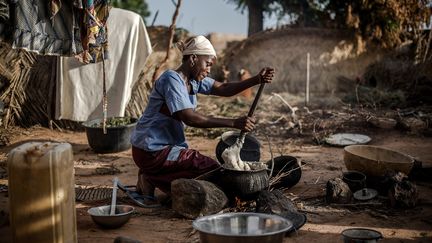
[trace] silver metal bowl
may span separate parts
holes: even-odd
[[[131,216],[134,211],[134,207],[127,205],[116,205],[115,214],[110,216],[111,205],[106,205],[104,206],[94,207],[89,209],[88,212],[91,216],[92,220],[97,224],[105,228],[118,228],[128,222]]]
[[[192,225],[200,234],[200,239],[202,243],[258,243],[282,243],[285,233],[292,228],[293,224],[288,220],[282,217],[276,215],[259,213],[225,213],[201,217],[193,221]]]

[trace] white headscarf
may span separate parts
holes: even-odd
[[[178,46],[180,50],[181,50],[183,55],[190,55],[194,54],[199,55],[207,55],[216,57],[216,52],[213,46],[207,38],[201,35],[195,37],[190,39],[188,42],[184,43],[178,43]]]

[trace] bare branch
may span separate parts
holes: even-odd
[[[162,68],[165,64],[166,64],[170,57],[170,50],[173,42],[176,26],[176,20],[178,16],[180,7],[182,2],[182,0],[178,0],[175,11],[172,18],[172,22],[169,28],[169,39],[167,47],[165,59],[158,65],[155,68],[155,70],[152,77],[153,84]]]

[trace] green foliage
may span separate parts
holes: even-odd
[[[408,40],[416,41],[424,38],[422,28],[429,23],[432,13],[431,7],[432,1],[428,0],[400,1],[402,0],[291,0],[224,0],[230,3],[236,4],[237,8],[242,12],[252,3],[261,3],[262,11],[269,15],[275,14],[278,19],[288,16],[290,24],[305,27],[321,27],[347,29],[352,31],[356,36],[367,42],[376,42],[384,47],[393,48]]]
[[[384,47],[394,47],[407,40],[416,40],[420,37],[422,28],[429,23],[431,15],[431,10],[428,6],[429,0],[399,1],[401,0],[350,0],[344,1],[330,0],[326,7],[326,11],[333,14],[338,26],[353,30],[365,40],[378,42]]]
[[[108,118],[106,122],[106,127],[120,127],[125,126],[132,123],[132,121],[130,117],[110,117],[112,118]],[[96,123],[91,126],[93,127],[102,127],[103,125],[103,123],[101,121],[100,123]]]
[[[112,0],[112,6],[115,7],[129,10],[135,12],[140,15],[143,19],[145,22],[145,18],[150,16],[150,13],[148,9],[148,5],[145,0]]]
[[[272,12],[272,6],[271,6],[274,2],[278,2],[278,0],[238,0],[225,0],[229,3],[232,3],[238,6],[235,7],[240,10],[243,13],[247,6],[249,4],[252,2],[260,2],[264,10],[264,12]]]

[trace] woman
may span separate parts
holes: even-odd
[[[133,159],[139,168],[137,191],[145,196],[143,200],[147,198],[150,204],[156,187],[169,194],[171,181],[180,178],[194,178],[204,173],[220,167],[220,163],[209,157],[202,155],[198,151],[188,148],[185,137],[184,130],[185,125],[200,128],[228,127],[248,131],[253,131],[255,120],[251,117],[241,117],[232,119],[211,117],[196,112],[197,100],[196,93],[229,97],[255,85],[263,83],[271,83],[275,71],[271,68],[263,68],[259,74],[242,82],[228,82],[224,83],[216,81],[208,76],[216,58],[216,53],[210,42],[203,36],[197,36],[190,39],[184,44],[178,45],[183,55],[182,64],[175,70],[166,70],[155,83],[146,108],[139,120],[131,138]]]

